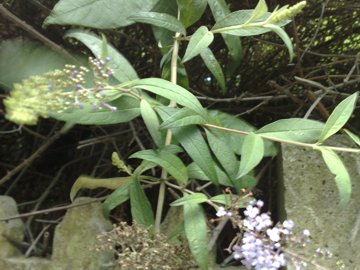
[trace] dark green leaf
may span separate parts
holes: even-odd
[[[202,193],[193,193],[176,200],[169,205],[174,206],[179,206],[189,203],[195,204],[195,203],[199,204],[207,201],[208,199],[206,195]]]
[[[253,168],[259,164],[263,157],[264,151],[264,144],[263,139],[258,135],[254,134],[250,134],[245,137],[242,147],[241,156],[240,168],[238,173],[237,178],[239,178],[245,175],[250,172]]]
[[[110,57],[110,61],[107,65],[113,72],[113,76],[120,82],[125,82],[137,79],[138,75],[126,58],[113,47],[111,45],[107,45],[108,56]],[[66,33],[65,37],[69,37],[77,39],[89,48],[95,56],[100,58],[102,54],[103,48],[103,43],[102,39],[95,35],[87,31],[83,30],[71,30]]]
[[[219,84],[219,85],[223,93],[225,90],[225,80],[223,72],[221,67],[219,63],[212,52],[209,48],[204,48],[201,52],[200,54],[206,66],[209,70],[214,76]]]
[[[202,135],[199,129],[195,126],[187,126],[187,127],[172,129],[174,133],[175,138],[179,141],[185,150],[193,160],[209,178],[213,182],[216,184],[218,183],[218,180],[212,157],[209,148]]]
[[[181,159],[176,156],[168,151],[161,151],[157,152],[154,150],[143,150],[135,153],[130,156],[130,158],[137,158],[146,160],[157,164],[162,167],[178,181],[182,183],[186,183],[188,179],[187,170]]]
[[[135,173],[132,178],[132,181],[130,185],[130,193],[131,213],[133,218],[136,222],[137,224],[146,226],[150,226],[154,224],[154,218],[153,213],[150,202],[149,201],[145,193],[140,184],[139,179],[138,173]]]
[[[207,222],[206,217],[202,208],[199,204],[189,202],[184,204],[184,222],[185,232],[191,252],[199,267],[203,270],[208,270],[208,261],[207,238]]]
[[[250,197],[243,198],[238,195],[232,194],[220,194],[222,195],[218,195],[211,198],[209,199],[213,202],[222,204],[229,207],[233,207],[235,205],[239,208],[245,208],[253,199],[254,198]]]
[[[118,108],[115,112],[108,109],[104,109],[94,110],[92,104],[84,104],[84,109],[73,109],[60,113],[51,112],[49,115],[57,120],[69,122],[77,124],[88,125],[104,125],[121,123],[128,122],[133,119],[140,115],[139,105],[139,101],[131,97],[127,96],[123,96],[109,104]]]
[[[184,65],[180,60],[180,58],[178,58],[177,65],[177,84],[182,87],[186,89],[187,88],[189,88],[189,81],[187,72]],[[171,80],[171,57],[169,57],[162,66],[162,71],[161,78],[162,78],[169,81]]]
[[[230,60],[227,66],[227,73],[230,77],[239,65],[240,65],[242,56],[242,48],[240,38],[232,35],[222,34],[222,36],[228,49],[228,53],[230,57]],[[216,22],[222,19],[227,15],[231,13],[227,4],[224,0],[208,0],[209,5]]]
[[[211,130],[205,129],[210,148],[216,157],[231,179],[235,179],[239,166],[239,162],[236,157],[233,151],[230,147],[227,141],[221,136],[221,132],[216,132],[215,130]]]
[[[290,119],[284,119],[276,121],[267,125],[256,131],[256,134],[270,138],[290,140],[301,142],[310,143],[315,142],[319,137],[324,126],[324,124],[320,122],[312,120],[300,118],[292,118]]]
[[[192,35],[186,50],[183,60],[184,63],[189,60],[201,53],[203,49],[208,47],[212,42],[214,38],[214,37],[213,33],[208,30],[206,26],[200,26],[196,31],[193,35]]]
[[[130,183],[126,183],[126,184],[121,185],[106,198],[102,205],[103,211],[105,216],[108,217],[111,211],[112,210],[118,206],[130,199],[129,189]]]
[[[183,26],[181,22],[177,20],[177,18],[171,15],[165,13],[151,12],[140,12],[128,17],[128,20],[132,20],[132,21],[151,24],[174,32],[178,32],[185,35],[186,33],[185,27]]]
[[[336,133],[344,126],[351,116],[355,108],[356,103],[358,98],[358,92],[356,92],[338,104],[327,120],[319,138],[318,142],[320,142],[320,143],[324,141],[331,136]]]
[[[340,199],[340,207],[345,207],[348,203],[350,199],[351,193],[351,180],[348,172],[342,161],[339,157],[334,151],[327,149],[323,147],[319,147],[318,150],[320,150],[322,154],[324,160],[326,164],[329,169],[335,176],[335,180],[337,187],[339,191]]]
[[[157,115],[149,103],[144,99],[142,99],[140,103],[140,110],[142,117],[149,132],[156,145],[159,147],[159,146],[163,145],[162,135],[159,128],[160,124]]]
[[[165,121],[160,125],[160,128],[165,129],[190,125],[204,124],[206,122],[203,117],[202,117],[193,111],[185,107],[181,109],[176,113],[171,116]]]
[[[130,16],[139,12],[150,11],[157,1],[155,0],[138,0],[134,1],[122,0],[60,0],[56,4],[51,13],[46,19],[44,23],[45,26],[52,24],[69,25],[75,25],[99,29],[111,29],[128,25],[134,22],[127,19]]]
[[[210,179],[200,168],[194,161],[193,163],[189,164],[187,168],[189,178],[198,179],[196,180],[210,181]],[[233,187],[234,185],[224,171],[216,164],[215,163],[215,168],[219,182],[219,184],[228,187]]]
[[[185,89],[177,85],[165,80],[156,78],[150,78],[146,79],[137,80],[131,83],[128,87],[136,88],[140,88],[151,92],[164,97],[170,100],[173,100],[179,104],[193,110],[206,119],[207,114],[206,111],[195,96]]]
[[[180,10],[180,19],[183,24],[187,27],[191,25],[200,19],[206,8],[207,3],[206,0],[177,0],[178,6]]]

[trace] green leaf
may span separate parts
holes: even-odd
[[[293,59],[294,55],[293,46],[292,42],[290,38],[285,31],[285,30],[277,25],[273,24],[266,24],[265,27],[270,29],[273,31],[282,39],[288,50],[290,59],[290,63]]]
[[[111,29],[126,26],[134,23],[126,18],[130,16],[142,12],[151,10],[157,1],[155,0],[138,0],[134,1],[122,0],[60,0],[56,4],[51,13],[46,19],[43,26],[47,26],[51,24],[70,25],[74,25],[100,29]]]
[[[140,110],[142,117],[149,132],[156,145],[159,147],[159,146],[163,145],[162,135],[159,128],[160,124],[157,115],[149,103],[144,99],[142,99],[140,103]]]
[[[186,183],[188,179],[187,170],[181,159],[176,156],[168,151],[160,151],[158,152],[154,150],[143,150],[135,153],[130,156],[130,158],[137,158],[146,160],[157,164],[164,168],[164,169],[178,181],[182,183]]]
[[[224,127],[248,132],[252,132],[256,130],[256,128],[245,121],[239,118],[229,114],[219,111],[215,110],[211,110],[208,115],[212,117],[212,121],[216,124],[220,125]],[[222,132],[223,136],[225,137],[229,144],[231,148],[236,154],[240,155],[243,141],[245,136],[244,135],[228,132]]]
[[[184,56],[183,59],[183,63],[184,63],[189,60],[201,53],[203,49],[208,47],[212,42],[214,38],[214,36],[212,32],[210,32],[206,26],[200,26],[196,31],[191,37]]]
[[[180,143],[192,159],[201,169],[210,180],[216,184],[218,183],[218,180],[212,157],[209,148],[202,135],[199,129],[195,126],[186,126],[188,127],[178,128],[172,129],[175,137]]]
[[[189,81],[187,72],[183,63],[181,62],[179,57],[178,56],[177,67],[177,84],[182,87],[186,89],[187,88],[189,88]],[[164,64],[162,65],[162,69],[161,78],[162,78],[168,81],[171,81],[171,57],[168,57]]]
[[[288,119],[282,119],[269,124],[256,131],[256,134],[270,138],[289,140],[301,142],[310,143],[315,142],[319,137],[324,126],[324,124],[320,122],[312,120],[300,118],[292,118]]]
[[[34,75],[40,75],[51,70],[64,68],[65,64],[69,64],[69,60],[47,47],[42,45],[41,43],[33,42],[27,40],[17,39],[5,40],[1,42],[0,51],[0,85],[8,90],[13,89],[13,84]],[[72,61],[71,64],[75,64]]]
[[[235,188],[237,192],[239,192],[243,189],[247,189],[250,190],[254,188],[257,184],[257,180],[255,176],[247,174],[240,178],[235,180],[234,183]]]
[[[187,166],[187,169],[189,178],[198,179],[196,180],[210,181],[210,179],[200,168],[195,162],[193,162]],[[219,182],[219,184],[228,187],[233,187],[234,185],[229,178],[221,168],[216,164],[215,165],[214,163],[216,172]]]
[[[139,181],[139,177],[138,173],[135,173],[132,177],[132,181],[130,185],[130,195],[131,213],[133,218],[136,222],[137,224],[146,226],[150,226],[154,224],[154,218],[153,213],[150,202],[149,201],[144,191],[141,186]]]
[[[223,72],[221,67],[219,63],[212,52],[209,48],[204,48],[200,53],[200,55],[204,62],[206,66],[209,70],[214,76],[219,84],[219,85],[223,93],[225,90],[225,80]]]
[[[115,208],[130,199],[130,195],[129,191],[130,183],[125,183],[121,185],[118,188],[110,194],[102,204],[102,206],[105,217],[108,217],[111,211]]]
[[[202,117],[193,111],[185,107],[183,108],[182,108],[176,113],[171,116],[159,126],[162,129],[167,129],[171,128],[184,126],[191,125],[203,124],[206,123],[206,122],[203,117]]]
[[[225,43],[228,49],[229,58],[229,62],[227,66],[227,72],[228,76],[231,76],[237,67],[240,65],[242,56],[242,48],[240,38],[232,35],[222,34]],[[208,0],[208,3],[216,22],[222,19],[227,15],[230,14],[230,11],[227,4],[224,0]]]
[[[250,202],[254,199],[253,197],[249,197],[243,198],[238,195],[232,194],[222,194],[210,198],[210,199],[212,202],[222,204],[229,207],[233,207],[235,202],[236,202],[236,206],[239,208],[245,208],[248,204]]]
[[[360,139],[357,135],[346,129],[344,129],[344,130],[351,139],[359,146],[360,146]]]
[[[208,261],[207,236],[207,221],[206,217],[202,208],[199,204],[195,203],[188,202],[184,204],[184,222],[185,232],[191,252],[199,267],[203,270],[208,270]]]
[[[206,195],[202,193],[193,193],[176,200],[169,205],[174,206],[179,206],[183,205],[187,203],[196,204],[196,203],[199,204],[207,201],[208,199]]]
[[[222,137],[220,132],[215,132],[217,131],[205,129],[210,148],[216,157],[231,179],[235,179],[239,166],[239,162],[236,157],[234,153],[230,147],[228,143],[224,137]]]
[[[358,98],[358,92],[356,92],[338,104],[327,120],[319,138],[318,142],[320,143],[324,141],[331,136],[336,133],[344,126],[351,116],[355,108],[356,103]]]
[[[110,57],[110,61],[107,65],[113,72],[113,76],[120,82],[125,82],[137,79],[138,77],[137,73],[127,59],[113,47],[111,45],[107,45],[108,56]],[[90,49],[95,56],[101,58],[103,50],[103,40],[97,36],[87,31],[77,29],[79,30],[71,30],[66,33],[65,37],[69,37],[77,39]]]
[[[191,25],[200,19],[206,8],[207,4],[206,0],[177,0],[178,7],[180,11],[180,19],[183,24],[187,27]]]
[[[252,17],[253,9],[249,10],[243,9],[245,10],[239,10],[231,13],[222,19],[216,22],[211,31],[215,33],[221,33],[233,35],[238,36],[248,36],[259,35],[271,31],[271,29],[265,27],[259,22],[265,22],[266,20],[271,14],[270,12],[266,12],[263,16],[250,23],[246,22]],[[289,23],[291,20],[284,20],[275,24],[280,27],[281,27]]]
[[[193,110],[206,119],[207,114],[206,111],[195,96],[185,89],[177,85],[165,80],[156,78],[150,78],[146,79],[137,80],[131,83],[128,87],[136,88],[140,88],[149,91],[153,93],[164,97],[170,100],[174,100],[177,103],[188,108]]]
[[[268,8],[266,2],[263,0],[259,0],[259,1],[256,7],[253,11],[250,18],[245,22],[245,24],[248,23],[255,21],[261,18],[262,17],[268,12]]]
[[[71,189],[70,194],[70,198],[72,202],[80,189],[85,189],[83,188],[90,189],[103,188],[112,189],[116,189],[120,186],[130,182],[131,178],[129,177],[101,178],[103,179],[101,179],[83,175],[79,177],[78,177],[76,181],[74,183]]]
[[[132,21],[151,24],[155,26],[161,27],[174,32],[178,32],[182,34],[186,35],[186,31],[185,28],[180,21],[177,20],[177,18],[171,15],[165,13],[151,12],[140,12],[138,13],[133,15],[129,17],[128,16],[128,20],[132,20]]]
[[[259,164],[263,157],[264,153],[264,144],[263,139],[258,135],[254,134],[250,134],[245,137],[245,138],[242,146],[240,168],[237,177],[238,178],[239,178],[245,175],[249,172],[256,166]]]
[[[104,109],[94,110],[92,104],[84,104],[84,109],[72,109],[61,113],[51,112],[48,114],[52,117],[58,120],[77,124],[88,125],[104,125],[121,123],[128,122],[133,119],[140,115],[139,105],[139,101],[131,97],[127,96],[122,96],[114,101],[109,103],[119,109],[115,112],[108,109]]]
[[[335,176],[335,180],[337,187],[339,191],[340,201],[340,207],[345,207],[348,203],[350,199],[351,193],[351,180],[348,172],[342,161],[339,157],[334,151],[327,149],[323,147],[319,147],[318,150],[320,150],[323,158],[328,168]]]

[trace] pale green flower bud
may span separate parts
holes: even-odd
[[[290,19],[295,16],[302,11],[302,10],[306,5],[307,4],[306,1],[302,1],[290,7],[286,6],[283,7],[274,13],[269,19],[270,19],[267,23],[275,24],[281,21],[287,20]]]

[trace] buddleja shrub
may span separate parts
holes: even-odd
[[[297,238],[292,235],[293,222],[288,220],[281,224],[273,224],[269,215],[259,213],[263,202],[256,202],[246,190],[253,188],[256,183],[253,170],[265,156],[276,155],[275,142],[282,142],[310,148],[320,151],[328,167],[334,175],[340,196],[340,204],[343,208],[349,201],[351,190],[350,176],[335,151],[345,151],[359,153],[359,149],[338,148],[324,145],[324,141],[341,129],[352,115],[358,96],[356,92],[338,105],[326,123],[300,118],[283,119],[257,129],[239,118],[219,111],[205,109],[194,95],[177,83],[177,71],[186,72],[182,64],[200,55],[206,66],[216,79],[223,92],[227,90],[223,70],[209,47],[216,34],[220,34],[228,48],[231,63],[228,68],[233,70],[241,58],[240,37],[253,36],[273,31],[282,39],[288,50],[291,62],[293,55],[293,45],[283,27],[306,6],[305,0],[291,7],[283,6],[270,13],[264,0],[260,0],[255,9],[230,12],[224,0],[171,0],[136,0],[130,1],[120,0],[99,1],[79,0],[59,0],[44,25],[55,24],[104,29],[126,26],[135,22],[151,24],[155,36],[163,54],[161,62],[163,78],[139,78],[132,66],[117,50],[107,43],[105,37],[99,37],[89,31],[72,28],[64,37],[78,40],[90,49],[95,57],[90,59],[88,68],[68,65],[62,70],[51,71],[41,76],[32,77],[15,86],[9,97],[5,98],[6,118],[21,125],[36,124],[38,117],[51,117],[67,123],[66,127],[76,124],[89,125],[102,125],[128,122],[141,116],[154,143],[154,148],[134,152],[129,158],[142,160],[140,165],[132,171],[114,152],[112,157],[113,165],[129,176],[106,179],[93,179],[82,175],[75,183],[71,192],[71,200],[81,188],[107,187],[115,190],[103,203],[106,216],[117,206],[130,200],[132,217],[136,224],[153,228],[155,232],[160,232],[167,186],[177,191],[182,197],[171,203],[172,207],[182,207],[184,214],[172,216],[176,223],[167,233],[174,236],[174,231],[185,233],[192,254],[201,269],[209,269],[209,249],[214,245],[209,243],[207,220],[202,204],[208,204],[216,210],[219,218],[231,221],[242,232],[234,240],[229,249],[233,259],[240,259],[248,268],[263,269],[278,269],[290,262],[302,268],[302,264],[287,253],[283,247],[297,239],[300,246],[308,240],[309,232],[305,230],[303,236]],[[213,185],[229,188],[234,192],[211,196],[191,189],[191,179],[203,181],[205,186]],[[186,30],[200,18],[208,5],[215,19],[214,27],[201,26],[189,35]],[[142,187],[143,183],[159,187],[158,202],[155,214]],[[151,176],[146,172],[155,167],[163,169],[159,175]],[[183,152],[193,161],[187,164],[177,155]],[[344,130],[359,146],[360,140],[356,135]],[[85,78],[89,72],[94,79],[90,87]],[[186,46],[185,55],[179,56],[179,46]],[[239,214],[239,208],[246,208],[244,221]]]

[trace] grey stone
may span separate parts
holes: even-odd
[[[11,239],[19,243],[23,240],[24,234],[24,226],[20,218],[7,221],[0,221],[0,258],[4,258],[20,254],[17,248],[11,243],[10,243],[8,239]],[[10,197],[6,196],[0,196],[0,217],[8,217],[18,215],[17,205],[14,199]],[[1,270],[6,268],[0,268]]]
[[[320,152],[283,143],[282,148],[283,188],[279,200],[283,205],[282,219],[286,216],[294,221],[299,229],[309,229],[313,239],[313,243],[311,248],[315,248],[315,244],[321,247],[326,247],[333,253],[333,257],[328,259],[318,260],[319,264],[323,265],[331,269],[343,269],[360,270],[360,207],[360,156],[355,154],[343,153],[338,153],[348,170],[352,180],[352,191],[351,200],[348,206],[342,210],[339,207],[339,196],[334,177],[325,165]],[[343,147],[354,147],[344,136],[337,136],[325,143]],[[317,269],[311,266],[306,269]]]
[[[94,270],[109,269],[106,267],[112,259],[112,255],[109,253],[95,251],[95,245],[98,244],[97,240],[97,236],[103,232],[112,229],[112,226],[110,222],[104,218],[100,203],[93,203],[74,208],[68,210],[63,220],[56,228],[54,238],[52,259],[53,261],[53,265],[52,269],[61,270]],[[74,203],[85,202],[91,200],[91,198],[77,198]]]

